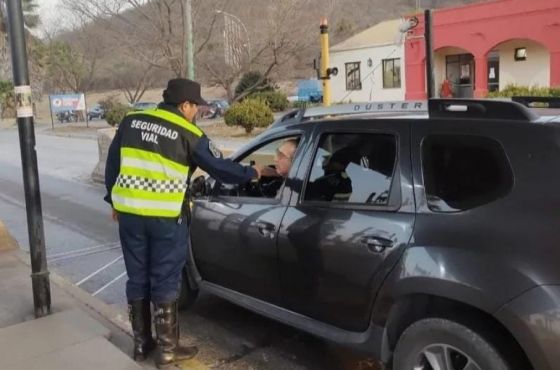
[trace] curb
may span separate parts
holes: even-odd
[[[129,322],[127,313],[114,307],[109,305],[78,287],[66,279],[55,272],[49,269],[49,277],[50,281],[67,294],[85,306],[90,310],[115,326],[123,332],[131,337],[132,337],[132,331]],[[30,263],[27,252],[21,250],[14,255],[24,264],[30,267]]]
[[[17,241],[11,236],[4,224],[0,220],[0,251],[5,251],[14,250],[19,248]]]

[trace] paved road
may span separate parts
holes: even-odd
[[[119,245],[117,227],[110,219],[108,206],[101,201],[105,191],[101,185],[90,182],[89,176],[97,161],[97,142],[93,140],[37,134],[37,148],[49,269],[54,269],[76,284],[108,303],[124,307],[125,270]],[[198,344],[201,348],[200,361],[217,369],[325,369],[362,370],[377,369],[373,361],[369,359],[267,319],[207,294],[202,294],[193,309],[181,315],[181,325],[184,339]],[[0,130],[0,217],[23,249],[28,249],[28,241],[17,130]],[[224,140],[218,144],[236,147],[240,143]]]

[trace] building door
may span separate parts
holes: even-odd
[[[459,54],[455,55],[450,55],[446,56],[446,78],[450,81],[453,92],[453,96],[457,98],[472,98],[474,95],[474,80],[475,82],[474,58],[472,54]]]

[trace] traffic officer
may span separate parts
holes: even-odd
[[[105,180],[108,195],[104,198],[113,206],[113,219],[119,223],[119,232],[128,278],[126,288],[130,317],[134,335],[134,360],[141,361],[157,346],[155,362],[159,368],[193,357],[198,351],[196,347],[183,347],[179,345],[177,301],[183,269],[187,255],[187,224],[181,212],[190,173],[198,166],[220,182],[236,184],[245,183],[260,177],[260,168],[244,166],[222,157],[221,153],[198,127],[193,124],[199,105],[207,104],[201,97],[199,84],[191,80],[179,78],[170,80],[163,94],[163,102],[154,109],[128,113],[122,121],[110,146],[106,163]],[[154,304],[156,342],[152,339],[151,326],[150,301]]]

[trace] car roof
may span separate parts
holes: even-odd
[[[399,101],[355,103],[336,105],[328,107],[320,107],[304,108],[292,111],[279,118],[271,127],[286,126],[304,122],[314,121],[319,119],[329,121],[338,121],[345,118],[394,118],[411,119],[434,118],[461,119],[477,121],[484,120],[504,120],[522,122],[544,122],[543,118],[532,109],[518,102],[507,100],[485,99],[431,99],[427,101]]]

